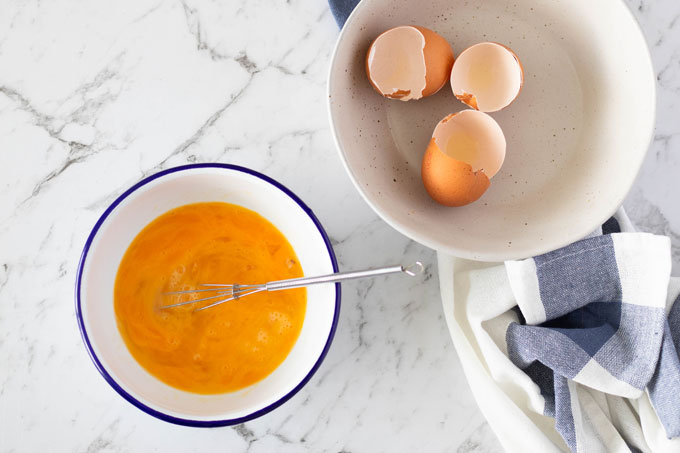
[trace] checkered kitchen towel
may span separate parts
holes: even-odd
[[[556,428],[572,451],[587,451],[589,428],[583,423],[594,423],[582,409],[574,390],[576,382],[598,391],[627,398],[638,398],[648,386],[652,403],[669,437],[680,436],[680,368],[678,360],[680,333],[680,303],[673,305],[667,318],[666,309],[670,267],[670,247],[668,238],[642,233],[617,233],[585,239],[553,252],[525,260],[505,263],[509,279],[523,321],[509,324],[506,333],[508,354],[513,363],[529,375],[538,386],[546,401],[544,412],[556,419]]]
[[[680,416],[680,282],[671,276],[670,240],[666,237],[636,232],[619,233],[617,220],[613,220],[604,225],[602,232],[558,250],[529,259],[502,263],[475,263],[439,254],[440,276],[444,305],[452,337],[477,402],[505,447],[510,451],[557,451],[566,448],[575,452],[626,451],[680,451]],[[617,215],[622,224],[632,227],[622,209]]]
[[[342,27],[346,21],[352,11],[359,2],[359,0],[329,0],[329,6],[338,26]]]

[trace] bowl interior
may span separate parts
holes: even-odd
[[[201,421],[233,419],[246,416],[276,403],[296,388],[314,368],[332,334],[336,308],[336,285],[321,285],[308,288],[308,300],[305,318],[299,338],[288,357],[273,373],[263,380],[238,392],[216,395],[200,395],[182,391],[166,385],[145,371],[130,354],[118,331],[113,305],[113,289],[118,266],[127,248],[136,235],[152,220],[171,209],[185,204],[206,201],[222,201],[237,204],[257,212],[273,223],[287,238],[297,254],[305,275],[334,273],[332,251],[327,247],[321,232],[312,219],[298,203],[280,189],[256,176],[233,169],[206,167],[187,169],[165,174],[133,191],[108,215],[96,234],[83,264],[80,294],[82,321],[94,354],[108,374],[124,391],[147,407],[169,416]]]
[[[653,128],[655,103],[654,75],[645,41],[630,12],[621,0],[555,0],[551,2],[490,0],[476,2],[461,0],[363,0],[347,21],[336,48],[329,75],[329,110],[335,139],[350,176],[369,204],[390,224],[408,236],[435,249],[472,259],[493,260],[520,258],[551,250],[583,237],[605,220],[622,202],[635,177],[648,146]],[[455,56],[476,42],[495,41],[508,45],[517,53],[524,67],[524,87],[518,98],[507,109],[491,114],[500,124],[507,138],[506,161],[481,200],[462,208],[446,208],[429,199],[420,179],[421,160],[435,126],[447,114],[467,108],[453,96],[449,83],[438,93],[424,100],[405,102],[384,99],[372,90],[364,71],[365,54],[372,40],[385,29],[404,24],[422,25],[438,32],[451,43]]]

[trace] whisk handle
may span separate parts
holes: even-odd
[[[380,268],[357,271],[351,271],[312,277],[304,277],[300,278],[276,281],[266,283],[266,290],[273,291],[301,287],[322,283],[339,282],[347,280],[374,277],[382,275],[397,273],[404,273],[411,276],[414,276],[421,273],[424,269],[422,263],[416,262],[408,266],[397,265]]]

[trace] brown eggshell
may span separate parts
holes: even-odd
[[[455,95],[460,101],[464,103],[468,106],[476,110],[478,110],[477,102],[475,96],[471,94],[463,92],[462,94],[455,94]]]
[[[520,84],[519,89],[516,94],[514,99],[508,105],[508,106],[515,102],[515,101],[521,92],[523,87],[524,79],[524,69],[523,65],[521,61],[515,52],[509,47],[501,43],[495,42],[493,43],[497,44],[503,47],[510,52],[517,62],[520,72]]]
[[[423,97],[429,96],[437,92],[446,84],[449,79],[454,62],[454,55],[451,46],[442,36],[427,28],[419,26],[412,26],[421,32],[425,38],[425,48],[423,49],[426,65],[426,87],[423,93]]]
[[[501,110],[511,104],[518,96],[522,88],[524,79],[524,70],[521,62],[515,52],[505,45],[495,42],[482,42],[467,48],[459,55],[451,71],[450,82],[454,95],[461,101],[474,109],[484,112],[493,112]],[[486,66],[483,74],[477,73],[481,69],[474,70],[475,67],[479,68],[481,63]],[[493,76],[493,81],[487,81],[480,85],[480,80]]]
[[[400,90],[395,93],[390,94],[384,94],[372,79],[371,74],[369,62],[369,55],[378,38],[383,35],[381,34],[374,40],[366,53],[365,62],[365,69],[366,75],[371,85],[376,92],[382,96],[389,97],[389,98],[398,99],[410,93],[410,91],[406,91]]]
[[[521,61],[515,52],[509,47],[501,43],[493,41],[493,43],[503,47],[510,52],[517,62],[520,70],[520,75],[521,79],[520,86],[520,90],[518,94],[520,93],[523,86],[524,78],[524,69],[523,65]]]
[[[425,187],[429,195],[440,204],[453,207],[466,205],[475,201],[480,198],[490,185],[490,181],[483,171],[474,172],[469,164],[460,161],[452,158],[443,153],[432,138],[423,157],[421,175]]]
[[[418,99],[432,95],[441,89],[449,80],[454,61],[454,56],[450,45],[443,37],[428,28],[417,26],[400,26],[387,30],[379,35],[371,44],[366,54],[365,61],[365,69],[368,79],[375,91],[387,98],[405,100]],[[390,92],[384,91],[378,86],[381,82],[374,80],[379,75],[371,73],[370,56],[375,45],[381,38],[386,39],[385,35],[398,28],[410,28],[418,31],[424,41],[424,46],[420,52],[425,65],[424,86],[420,93],[412,93],[410,87],[398,87]]]

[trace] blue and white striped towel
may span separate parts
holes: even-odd
[[[472,390],[482,410],[505,447],[511,451],[547,451],[568,449],[574,452],[612,451],[680,451],[680,414],[680,286],[678,280],[671,277],[670,241],[667,237],[635,232],[598,234],[555,251],[529,259],[503,263],[475,263],[439,255],[442,296],[451,333]],[[621,209],[617,215],[622,225],[631,225]],[[604,226],[607,233],[619,223],[613,220]],[[554,421],[554,428],[562,439],[555,438],[552,424],[545,421],[548,417]]]
[[[538,386],[545,400],[545,414],[556,418],[556,428],[572,451],[584,451],[588,441],[585,415],[575,398],[572,381],[598,391],[627,398],[638,398],[648,386],[652,403],[669,437],[680,436],[680,370],[676,346],[680,337],[680,303],[672,306],[668,318],[666,312],[667,294],[670,272],[670,246],[668,238],[642,233],[616,233],[585,239],[553,252],[525,260],[505,263],[508,276],[523,322],[509,324],[506,334],[508,354],[513,363],[529,375]]]

